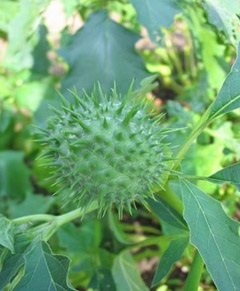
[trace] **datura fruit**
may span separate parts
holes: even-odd
[[[154,191],[162,189],[169,171],[168,166],[171,159],[171,151],[169,146],[164,140],[168,131],[161,126],[161,116],[155,117],[149,112],[148,107],[144,102],[134,99],[131,92],[123,96],[119,95],[115,89],[107,97],[100,91],[89,96],[85,92],[80,98],[74,93],[74,102],[64,101],[60,110],[53,109],[55,114],[49,118],[45,129],[40,130],[40,139],[44,145],[43,155],[47,161],[47,165],[52,167],[52,175],[58,186],[58,192],[64,205],[70,203],[76,207],[87,208],[93,201],[97,201],[98,207],[98,215],[102,216],[109,210],[114,207],[121,217],[124,209],[130,212],[137,201],[147,206],[147,198],[154,198]]]

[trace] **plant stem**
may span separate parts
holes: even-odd
[[[41,235],[41,239],[47,241],[50,239],[50,238],[62,225],[74,220],[75,219],[80,217],[97,209],[98,207],[97,202],[93,202],[87,209],[81,208],[76,209],[65,214],[57,216],[45,214],[35,215],[31,215],[18,218],[12,220],[13,223],[18,224],[22,224],[45,221],[45,223],[38,225],[33,228],[32,229],[32,233],[35,233],[35,235]]]
[[[185,284],[184,291],[197,291],[199,286],[204,265],[202,258],[197,250],[196,250],[193,262]]]
[[[18,224],[22,224],[31,222],[46,221],[51,221],[55,219],[56,217],[54,215],[42,214],[37,214],[35,215],[31,215],[25,216],[18,218],[12,220],[12,222]]]
[[[179,197],[173,192],[169,186],[169,184],[166,184],[165,186],[166,190],[164,191],[160,191],[156,193],[156,194],[164,200],[170,206],[180,214],[182,215],[183,211],[183,204]]]
[[[62,225],[72,221],[77,218],[82,217],[82,216],[95,210],[99,207],[98,206],[96,202],[94,202],[87,208],[89,209],[79,208],[65,214],[61,215],[57,217],[56,216],[56,221],[59,228]]]
[[[176,155],[176,160],[174,164],[172,169],[175,170],[177,170],[183,158],[191,146],[193,142],[203,131],[209,124],[212,120],[208,118],[211,105],[210,105],[208,109],[205,112],[188,138],[181,148],[179,150]]]

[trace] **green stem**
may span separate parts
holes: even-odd
[[[176,155],[176,160],[172,169],[175,170],[177,170],[183,158],[193,143],[196,138],[202,133],[206,126],[207,127],[211,121],[211,120],[208,119],[211,106],[205,111],[205,112],[188,138],[181,148],[179,150]]]
[[[162,198],[163,200],[180,214],[182,215],[183,211],[183,204],[179,197],[172,191],[168,184],[165,185],[166,190],[164,191],[160,191],[155,194]]]
[[[79,208],[65,214],[55,217],[55,219],[45,228],[43,228],[43,232],[42,239],[46,241],[48,241],[52,236],[61,226],[74,220],[80,217],[82,217],[86,214],[91,212],[97,209],[98,207],[97,203],[95,202],[94,202],[87,208],[89,209]]]
[[[199,286],[203,269],[204,265],[202,258],[197,250],[196,251],[193,262],[185,284],[184,291],[197,291]]]
[[[45,221],[45,223],[36,226],[29,230],[30,231],[36,236],[40,235],[42,240],[48,241],[53,234],[64,224],[65,224],[85,215],[86,214],[91,212],[97,209],[98,207],[97,203],[93,202],[87,209],[81,208],[76,209],[65,214],[57,216],[44,214],[36,215],[31,215],[18,218],[13,220],[13,223],[18,224],[23,224],[37,222]]]
[[[72,221],[76,219],[77,218],[82,217],[82,216],[95,210],[99,207],[98,206],[96,202],[93,202],[87,209],[81,208],[79,208],[77,209],[62,215],[56,217],[56,222],[58,226],[58,227],[62,226],[62,225]]]
[[[18,224],[22,224],[32,222],[45,221],[49,221],[49,222],[54,220],[56,217],[54,215],[42,214],[37,215],[37,214],[35,215],[31,215],[25,216],[18,218],[12,220],[12,222]]]

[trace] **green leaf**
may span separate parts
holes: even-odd
[[[51,250],[49,246],[46,242],[41,241],[32,244],[28,252],[24,253],[25,267],[25,273],[19,282],[14,290],[17,291],[30,291],[47,290],[51,291],[60,290],[75,290],[67,285],[67,277],[69,265],[69,260],[67,257],[60,255],[54,255]]]
[[[0,30],[6,32],[7,32],[8,26],[8,24],[16,14],[18,11],[19,7],[19,3],[7,0],[1,0],[0,3]]]
[[[12,224],[10,220],[9,220],[5,217],[0,215],[0,245],[1,245],[7,248],[13,253],[14,253],[14,236]]]
[[[240,285],[240,224],[234,221],[226,215],[220,203],[204,193],[194,185],[184,180],[181,181],[182,195],[184,206],[184,213],[183,215],[189,226],[191,233],[191,242],[198,250],[202,257],[213,280],[220,291],[231,290],[238,290]]]
[[[221,170],[208,177],[210,180],[211,181],[212,179],[221,182],[230,182],[237,185],[238,186],[240,186],[240,163],[236,163]]]
[[[35,47],[34,48],[32,55],[33,55],[33,63],[32,72],[35,76],[36,75],[44,77],[44,76],[48,75],[49,65],[50,67],[50,62],[48,58],[47,57],[47,53],[50,49],[50,46],[47,40],[47,33],[48,33],[47,29],[45,25],[40,25],[39,28],[39,40]]]
[[[8,253],[3,262],[3,264],[0,273],[0,290],[6,290],[4,289],[7,285],[7,288],[12,285],[15,278],[19,276],[24,265],[24,261],[23,256],[27,249],[29,245],[32,238],[31,236],[29,237],[28,235],[22,234],[22,230],[20,227],[19,232],[20,230],[21,234],[16,234],[14,244],[15,252],[14,254]],[[17,233],[17,228],[16,231]]]
[[[178,1],[172,0],[150,0],[152,1],[146,0],[130,0],[137,12],[139,22],[147,28],[149,34],[152,41],[157,41],[157,37],[161,34],[161,28],[168,28],[173,22],[175,15],[181,12],[181,10],[179,6]]]
[[[11,217],[11,218],[15,218],[28,215],[39,214],[46,213],[54,202],[54,197],[46,196],[39,195],[29,194],[24,201],[18,204],[14,203],[15,204],[10,204],[9,209],[9,213]]]
[[[160,221],[163,221],[176,228],[181,231],[186,230],[188,229],[185,222],[182,217],[178,214],[176,210],[175,210],[171,207],[159,197],[156,197],[156,200],[150,199],[149,198],[148,203],[152,211],[159,217]]]
[[[155,286],[160,283],[160,282],[168,273],[175,262],[179,261],[183,253],[189,242],[188,237],[180,238],[176,240],[171,241],[169,246],[165,252],[163,254],[157,267],[157,269],[154,276],[152,284],[152,287]]]
[[[240,39],[239,33],[240,27],[240,21],[237,15],[238,14],[240,13],[240,2],[237,0],[233,0],[231,1],[231,5],[228,4],[230,4],[228,0],[206,0],[204,4],[203,4],[208,13],[209,19],[210,22],[214,24],[217,28],[219,30],[224,32],[227,37],[227,39],[231,41],[232,42],[237,43]]]
[[[108,16],[106,11],[98,11],[91,14],[83,27],[73,37],[70,45],[60,50],[60,54],[66,61],[70,68],[69,72],[62,82],[63,94],[67,94],[66,90],[75,88],[81,95],[83,87],[88,92],[92,91],[94,84],[100,82],[102,88],[107,94],[113,87],[116,81],[118,92],[127,93],[129,86],[133,79],[135,80],[134,87],[138,87],[142,79],[150,75],[144,67],[143,61],[137,54],[134,49],[134,44],[139,38],[139,36],[111,20]]]
[[[32,192],[32,187],[30,181],[30,172],[23,162],[23,158],[24,156],[22,152],[10,151],[0,151],[0,196],[10,196],[19,199],[23,197],[28,193]]]
[[[19,253],[12,255],[10,255],[6,258],[4,262],[3,267],[0,273],[0,290],[4,290],[4,286],[5,287],[9,284],[10,284],[14,277],[16,276],[20,269],[24,264],[23,255]]]
[[[239,54],[240,50],[240,45],[239,43],[238,52],[238,56],[232,68],[230,73],[227,77],[217,97],[210,110],[209,119],[213,119],[223,114],[231,111],[236,109],[240,107],[240,58]]]
[[[37,41],[37,34],[34,33],[38,24],[42,12],[46,7],[48,0],[39,1],[35,0],[34,1],[28,0],[20,0],[20,9],[19,11],[9,24],[8,29],[8,38],[9,44],[6,58],[5,65],[11,68],[19,71],[25,68],[30,68],[33,64],[33,59],[31,53]]]
[[[129,252],[125,251],[126,252],[123,252],[115,258],[112,270],[112,274],[116,285],[117,291],[127,290],[128,291],[144,291],[148,290],[143,281],[138,271],[137,270],[135,262]]]
[[[60,241],[60,245],[68,250],[69,253],[87,253],[91,254],[98,248],[101,241],[101,226],[99,220],[93,220],[89,221],[84,221],[80,227],[77,227],[72,224],[64,225],[58,232],[58,236]]]
[[[99,267],[95,269],[94,275],[88,287],[94,290],[103,291],[115,291],[116,289],[115,284],[112,277],[111,271],[107,269],[102,267]]]

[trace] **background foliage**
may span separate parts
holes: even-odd
[[[177,1],[173,0],[124,0],[118,1],[96,0],[65,0],[59,1],[1,0],[0,5],[0,211],[0,290],[116,290],[184,290],[195,290],[190,276],[197,260],[193,259],[197,248],[206,266],[201,277],[200,290],[240,290],[240,251],[239,232],[240,206],[239,197],[240,121],[240,59],[237,55],[240,37],[240,1],[196,0]],[[86,214],[83,220],[75,220],[59,228],[63,224],[60,218],[51,223],[52,215],[60,215],[65,213],[57,197],[51,195],[58,189],[49,178],[50,172],[37,157],[42,148],[33,140],[34,125],[44,127],[48,116],[52,114],[49,110],[49,104],[57,108],[62,104],[57,90],[71,102],[72,96],[68,91],[74,89],[81,97],[82,89],[90,93],[99,81],[104,93],[109,93],[115,84],[119,93],[126,94],[133,79],[135,94],[146,98],[155,114],[165,113],[165,126],[178,130],[168,136],[168,141],[172,144],[175,154],[184,158],[181,164],[181,170],[192,182],[172,180],[166,190],[175,192],[182,199],[184,206],[183,216],[163,199],[149,201],[151,212],[140,206],[131,216],[125,214],[121,222],[114,212],[100,220],[96,219],[94,213]],[[33,232],[28,229],[29,225],[22,217],[36,214],[47,214],[45,224],[34,224]],[[177,152],[188,139],[191,145],[188,151]],[[204,129],[199,136],[196,128]],[[196,175],[203,179],[191,180]]]

